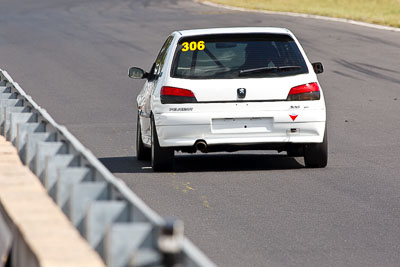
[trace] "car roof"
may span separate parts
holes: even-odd
[[[226,28],[214,28],[198,29],[194,29],[175,31],[182,36],[192,36],[210,34],[224,34],[247,33],[262,33],[285,34],[291,34],[291,33],[288,29],[284,28],[270,27],[230,27]]]

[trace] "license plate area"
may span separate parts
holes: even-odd
[[[257,133],[270,132],[272,128],[273,118],[269,117],[255,117],[250,118],[218,118],[212,119],[212,132],[215,133]]]

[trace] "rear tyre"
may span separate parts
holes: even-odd
[[[288,147],[287,152],[287,156],[290,157],[303,157],[304,155],[304,145],[298,144],[292,144]]]
[[[151,144],[152,142],[151,151],[151,160],[153,171],[159,172],[168,171],[172,171],[174,166],[174,149],[172,148],[161,147],[158,138],[156,128],[154,121],[152,118],[151,123]]]
[[[147,161],[151,159],[151,149],[145,146],[142,140],[141,128],[139,119],[140,119],[138,115],[137,121],[137,125],[136,144],[136,156],[137,160],[142,161]]]
[[[309,168],[323,168],[327,166],[328,158],[328,145],[327,130],[325,127],[325,132],[324,136],[323,141],[322,143],[313,143],[305,145],[304,150],[304,158],[305,166]]]

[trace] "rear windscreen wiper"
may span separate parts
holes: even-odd
[[[242,70],[239,71],[239,76],[255,73],[270,72],[274,72],[285,71],[301,69],[301,66],[284,66],[280,67],[266,67],[250,69]]]

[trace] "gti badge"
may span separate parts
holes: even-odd
[[[244,88],[238,88],[237,91],[238,98],[245,98],[246,94],[246,89]]]

